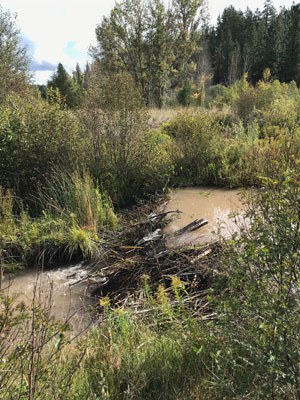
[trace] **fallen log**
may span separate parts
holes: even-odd
[[[180,234],[191,232],[196,230],[208,224],[208,221],[203,219],[197,219],[192,222],[184,227],[178,230],[175,234],[178,235],[182,235]]]

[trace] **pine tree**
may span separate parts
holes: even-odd
[[[222,83],[231,84],[238,79],[240,79],[244,72],[245,61],[243,52],[245,48],[245,44],[243,38],[243,33],[245,30],[245,18],[242,12],[236,10],[231,6],[224,10],[222,16],[218,20],[217,28],[216,28],[214,41],[216,46],[213,50],[212,56],[214,69],[214,81],[217,83]]]
[[[251,79],[254,83],[262,78],[263,71],[267,68],[270,68],[272,72],[275,68],[276,60],[276,52],[275,35],[276,19],[277,15],[274,7],[271,0],[266,0],[263,11],[256,14],[257,21],[256,30],[256,39],[253,50],[254,54],[254,61],[251,72]]]
[[[300,4],[292,6],[290,10],[286,12],[285,24],[286,28],[285,43],[285,47],[283,52],[281,65],[282,77],[285,81],[290,81],[295,80],[300,85]]]
[[[53,75],[50,81],[48,81],[47,88],[58,89],[67,107],[72,108],[77,107],[80,103],[81,95],[80,91],[80,87],[77,82],[75,82],[67,72],[64,67],[61,63],[59,63],[56,71]]]

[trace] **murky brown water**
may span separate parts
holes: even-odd
[[[202,244],[214,241],[222,237],[228,238],[239,229],[235,222],[242,217],[230,218],[233,214],[242,214],[244,207],[240,192],[236,190],[217,188],[197,187],[199,188],[189,188],[177,189],[172,192],[170,200],[166,207],[166,211],[175,210],[179,210],[183,213],[171,217],[169,222],[164,231],[167,236],[167,243],[168,247],[172,248],[196,244]],[[192,232],[176,235],[175,232],[197,219],[202,219],[208,220],[208,225]]]
[[[36,298],[40,297],[42,304],[47,307],[51,302],[51,314],[62,321],[69,319],[75,333],[76,333],[88,326],[91,322],[91,316],[88,311],[93,301],[86,296],[86,290],[87,284],[85,280],[75,285],[71,285],[87,276],[88,272],[80,263],[78,265],[41,272],[32,270],[14,274],[10,277],[5,275],[2,285],[3,290],[10,295],[18,294],[16,302],[23,302],[30,307],[32,303],[34,292],[36,292]]]

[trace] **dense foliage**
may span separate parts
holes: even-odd
[[[0,10],[0,106],[0,397],[4,400],[56,400],[229,399],[300,399],[299,367],[300,363],[299,291],[300,199],[299,171],[300,157],[299,28],[299,4],[277,12],[267,0],[263,12],[237,12],[231,7],[225,10],[216,27],[201,33],[202,0],[174,0],[168,9],[161,0],[124,0],[96,28],[97,46],[92,50],[94,61],[82,73],[78,65],[71,77],[60,63],[42,97],[28,83],[27,59],[11,15]],[[209,287],[197,294],[203,301],[203,306],[189,296],[184,276],[168,274],[166,281],[151,286],[146,275],[137,294],[128,297],[121,307],[102,296],[97,307],[103,318],[83,339],[71,344],[68,321],[55,322],[51,314],[51,300],[41,303],[41,293],[35,288],[32,304],[28,305],[2,290],[2,273],[19,267],[48,266],[95,257],[99,251],[105,252],[105,237],[111,237],[119,222],[114,209],[135,204],[172,185],[202,185],[256,187],[248,204],[247,218],[238,235],[219,245],[218,261],[210,270]],[[161,107],[169,95],[169,101],[186,106],[173,114],[157,122],[145,104]],[[149,253],[157,269],[161,267],[159,256],[152,248]],[[141,250],[139,260],[147,249],[136,246],[121,246],[123,251]],[[129,258],[119,258],[130,269],[136,268]],[[208,90],[212,62],[215,85]],[[1,63],[3,53],[9,62]],[[94,266],[104,265],[101,258]]]
[[[244,73],[248,73],[252,83],[256,83],[262,76],[264,69],[270,68],[273,76],[283,82],[295,81],[298,85],[300,83],[299,66],[300,49],[299,45],[300,29],[300,4],[293,4],[290,9],[282,8],[278,14],[270,0],[266,0],[263,11],[257,10],[253,12],[248,9],[244,13],[231,6],[225,9],[218,21],[217,26],[208,30],[207,36],[214,83],[222,83],[230,85],[241,78]]]
[[[22,44],[20,33],[16,25],[15,18],[9,12],[2,9],[0,4],[0,104],[4,101],[7,95],[11,92],[21,93],[25,92],[29,82],[29,57],[26,52],[26,48]]]
[[[44,183],[45,178],[50,174],[53,166],[58,165],[66,171],[71,171],[74,165],[81,162],[87,155],[88,147],[83,135],[83,130],[74,114],[61,108],[60,104],[49,104],[41,99],[30,96],[23,98],[13,95],[4,103],[0,106],[0,186],[14,189],[21,197],[25,199],[33,195],[39,185]]]

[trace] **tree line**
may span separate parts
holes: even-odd
[[[146,105],[151,106],[162,107],[166,102],[170,105],[189,105],[193,98],[202,105],[208,86],[219,84],[230,86],[246,74],[249,81],[254,84],[263,78],[263,72],[268,68],[273,78],[283,82],[295,81],[299,85],[300,79],[300,4],[295,4],[288,8],[284,7],[277,11],[270,0],[266,0],[263,10],[252,11],[248,8],[244,13],[231,6],[224,9],[215,26],[209,26],[205,3],[201,0],[172,0],[167,7],[164,0],[124,0],[116,3],[109,15],[104,17],[95,30],[97,44],[89,49],[93,61],[82,71],[78,64],[72,74],[67,73],[63,65],[59,64],[56,71],[46,85],[39,88],[43,97],[53,99],[50,89],[58,89],[66,104],[70,108],[80,107],[91,84],[96,77],[126,72],[130,75],[141,92]],[[0,23],[3,28],[1,44],[6,61],[1,64],[1,90],[0,97],[4,98],[10,90],[24,90],[24,82],[30,81],[28,56],[18,37],[19,32],[9,13],[2,10]]]
[[[253,12],[248,8],[244,13],[231,6],[225,9],[216,26],[208,29],[205,34],[208,44],[210,61],[213,74],[213,83],[220,83],[230,85],[247,73],[249,81],[256,84],[262,77],[263,71],[267,68],[271,69],[272,77],[283,82],[290,82],[294,80],[299,86],[300,77],[300,4],[292,5],[290,9],[282,8],[278,13],[270,0],[266,0],[262,11],[257,10]]]
[[[179,103],[183,105],[189,105],[193,94],[202,104],[207,86],[218,84],[231,85],[246,74],[250,82],[255,84],[263,77],[263,73],[266,69],[270,71],[273,78],[285,82],[295,81],[300,84],[300,3],[288,9],[283,7],[278,13],[270,0],[266,0],[263,10],[252,11],[248,9],[244,12],[236,10],[233,6],[225,8],[218,20],[216,26],[209,26],[205,3],[201,0],[174,0],[166,7],[164,0],[125,0],[116,4],[108,16],[104,17],[96,28],[97,45],[90,49],[93,60],[92,64],[82,72],[77,64],[71,80],[61,64],[52,78],[48,83],[48,87],[58,87],[66,99],[67,104],[72,107],[78,105],[83,91],[87,90],[91,71],[99,69],[104,74],[126,72],[130,74],[141,91],[145,104],[149,106],[162,107],[166,100],[171,104]]]

